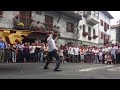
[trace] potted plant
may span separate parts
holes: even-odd
[[[83,36],[86,37],[88,34],[88,32],[83,32]]]
[[[88,36],[88,40],[91,40],[93,38],[90,36]]]
[[[93,35],[93,39],[96,39],[98,36],[97,35]]]

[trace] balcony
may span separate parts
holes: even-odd
[[[82,20],[82,16],[80,15],[81,14],[75,11],[56,11],[57,13],[70,17],[74,19],[81,20]]]
[[[91,11],[83,11],[83,17],[87,18],[91,13]]]
[[[86,18],[86,22],[91,25],[93,26],[99,23],[98,19],[92,15],[90,15]]]

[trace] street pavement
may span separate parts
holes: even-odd
[[[43,69],[44,65],[44,63],[0,63],[0,79],[120,79],[120,65],[109,65],[101,64],[83,63],[85,64],[79,63],[65,63],[61,64],[61,67],[62,71],[60,72],[54,72],[55,63],[51,63],[49,66],[50,69],[49,70],[45,70]]]

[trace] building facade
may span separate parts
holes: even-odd
[[[110,31],[110,19],[114,19],[113,18],[107,11],[0,11],[0,27],[2,30],[2,32],[0,33],[0,37],[4,37],[4,39],[8,42],[13,43],[17,39],[21,40],[25,38],[26,36],[28,41],[34,41],[36,40],[42,42],[46,42],[46,34],[47,32],[52,30],[57,32],[58,34],[59,32],[59,37],[57,41],[57,44],[60,45],[68,44],[72,43],[78,45],[78,44],[87,45],[102,46],[109,41],[111,32]],[[24,28],[17,30],[15,27],[13,20],[16,16],[19,16],[20,22],[24,23]],[[31,25],[33,21],[36,23],[38,22],[45,26],[45,27],[41,29],[41,26],[38,31],[31,29]],[[24,38],[22,37],[20,37],[24,35]],[[13,33],[11,30],[14,30]],[[5,32],[5,33],[1,33],[3,32]],[[12,34],[9,33],[12,32]],[[9,30],[7,30],[8,28]]]
[[[83,15],[83,19],[80,21],[79,26],[83,27],[81,28],[79,34],[80,32],[80,38],[79,38],[82,42],[83,45],[89,45],[102,46],[109,41],[110,37],[110,20],[114,18],[106,11],[84,11],[82,12],[81,13],[82,17]]]
[[[53,27],[58,27],[57,32],[61,33],[60,34],[57,42],[59,44],[64,44],[62,45],[69,43],[73,43],[77,44],[78,43],[77,32],[78,28],[77,30],[78,25],[77,27],[79,21],[81,20],[81,16],[73,11],[66,11],[68,12],[64,11],[1,11],[0,14],[0,28],[3,29],[13,29],[17,31],[18,34],[15,33],[11,35],[9,35],[8,39],[10,39],[10,42],[14,42],[15,40],[11,39],[13,36],[17,35],[19,36],[21,32],[19,34],[18,31],[20,31],[22,30],[17,30],[14,28],[13,18],[16,18],[14,17],[19,16],[20,18],[20,22],[23,22],[24,24],[24,29],[22,31],[27,30],[28,31],[34,31],[32,30],[31,30],[30,26],[33,20],[36,22],[38,22],[38,21],[45,26],[44,30],[43,31],[39,30],[36,33],[29,35],[29,38],[31,38],[35,40],[44,41],[46,40],[46,30],[45,30],[47,26],[47,31],[51,31],[55,28]],[[3,32],[4,31],[5,33],[5,30],[1,31]]]
[[[115,44],[119,42],[120,44],[120,25],[112,25],[111,28],[111,39],[113,44]]]

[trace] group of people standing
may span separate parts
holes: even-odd
[[[46,55],[48,51],[48,47],[47,44],[38,42],[30,43],[22,43],[20,42],[13,45],[12,45],[5,43],[1,38],[0,43],[0,62],[10,62],[14,63],[19,62],[17,63],[30,62],[45,62],[44,56]]]
[[[42,43],[35,41],[37,42],[31,43],[22,43],[20,42],[13,45],[8,44],[1,39],[0,40],[0,62],[14,62],[12,63],[21,62],[46,62],[44,69],[49,69],[48,66],[51,61],[54,60],[53,57],[56,59],[56,64],[55,71],[59,71],[60,63],[68,62],[85,63],[95,63],[118,64],[120,63],[120,46],[119,44],[113,45],[115,44],[107,44],[103,47],[87,46],[80,46],[68,44],[62,45],[59,48],[58,45],[57,46],[55,42],[57,40],[57,36],[54,40],[53,37],[54,32],[51,32],[51,33],[47,35],[47,43]]]
[[[118,45],[111,44],[107,44],[103,47],[99,47],[91,46],[92,47],[88,46],[82,46],[68,45],[62,46],[61,44],[59,51],[58,49],[58,53],[62,53],[64,54],[60,54],[62,58],[63,63],[65,61],[69,62],[73,62],[88,63],[101,63],[105,64],[103,63],[112,64],[119,64],[120,62],[120,46]]]

